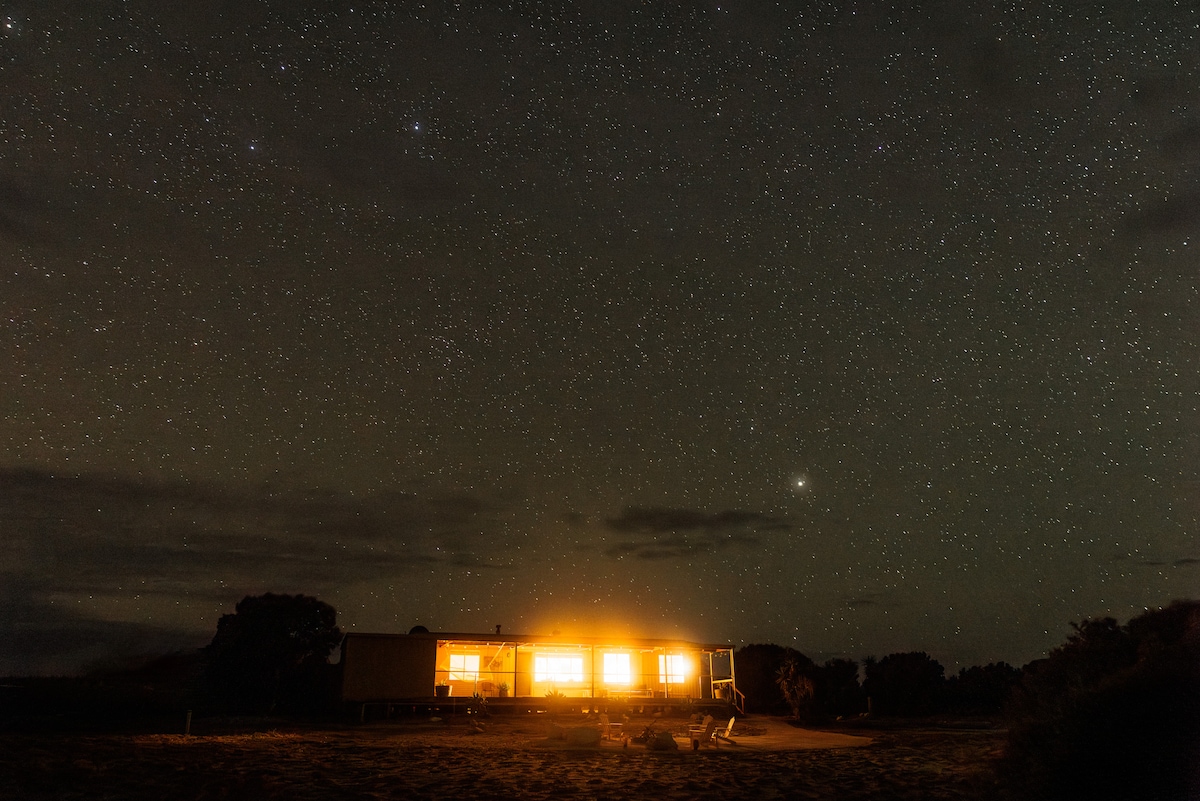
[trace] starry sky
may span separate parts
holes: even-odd
[[[1200,6],[1188,1],[990,4],[942,2],[505,2],[0,0],[0,637],[0,673],[60,673],[203,642],[244,594],[302,591],[335,605],[344,629],[611,633],[792,646],[817,659],[925,650],[948,667],[1033,660],[1064,640],[1073,619],[1130,615],[1197,592],[1200,185]]]

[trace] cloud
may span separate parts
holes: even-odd
[[[0,632],[6,647],[0,651],[0,676],[25,675],[66,675],[94,668],[137,661],[169,652],[201,647],[210,639],[211,633],[149,623],[100,619],[76,612],[64,605],[51,603],[40,597],[28,586],[13,583],[0,592]]]
[[[1129,554],[1117,554],[1112,557],[1112,562],[1126,562],[1134,566],[1142,567],[1157,568],[1169,566],[1176,567],[1185,567],[1200,564],[1200,558],[1190,557],[1184,557],[1173,559],[1163,556],[1154,556],[1134,560]]]
[[[20,244],[44,244],[52,239],[46,221],[52,210],[46,199],[32,188],[34,184],[21,180],[9,175],[0,175],[0,241],[5,239]]]
[[[463,496],[417,497],[398,495],[362,498],[274,493],[242,495],[183,484],[157,485],[87,476],[62,477],[47,473],[0,471],[0,514],[25,561],[19,563],[49,589],[93,590],[110,584],[114,573],[171,582],[194,583],[198,574],[207,579],[270,576],[283,582],[312,580],[321,583],[346,577],[388,573],[472,556],[467,532],[486,528],[487,507],[480,500]]]
[[[1186,125],[1168,134],[1163,141],[1164,152],[1174,156],[1182,156],[1186,157],[1200,151],[1200,125]]]
[[[0,616],[0,639],[26,642],[23,664],[36,671],[71,652],[83,658],[103,639],[133,644],[155,638],[167,644],[214,622],[215,615],[243,596],[271,590],[319,595],[360,582],[397,579],[419,572],[493,569],[497,507],[484,498],[463,494],[391,493],[360,497],[323,493],[286,493],[268,489],[245,493],[194,484],[142,482],[91,475],[64,475],[35,470],[0,469],[0,530],[4,531],[5,559],[0,561],[0,582],[5,613]]]
[[[1129,226],[1135,231],[1151,233],[1161,233],[1193,228],[1200,223],[1200,192],[1187,192],[1151,205],[1131,215],[1129,219]]]
[[[692,509],[627,506],[617,517],[605,519],[605,527],[626,537],[602,550],[606,555],[615,559],[630,556],[646,560],[658,560],[694,556],[731,547],[750,547],[761,543],[761,534],[791,529],[791,525],[783,519],[745,510],[727,510],[711,514]]]

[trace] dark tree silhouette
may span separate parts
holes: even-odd
[[[998,775],[1011,795],[1025,798],[1084,799],[1102,801],[1121,799],[1200,799],[1200,601],[1177,601],[1165,609],[1147,611],[1122,627],[1110,618],[1073,624],[1074,633],[1045,659],[1028,665],[1010,708],[1009,740]]]
[[[791,711],[793,717],[799,719],[801,714],[801,710],[808,706],[814,696],[814,685],[802,666],[794,657],[788,657],[776,673],[776,683]]]
[[[865,700],[858,678],[859,666],[854,660],[835,658],[814,669],[813,678],[815,693],[813,703],[819,713],[830,717],[855,715],[865,710]]]
[[[923,652],[892,653],[877,662],[872,659],[864,660],[865,674],[863,689],[872,700],[873,711],[880,715],[911,716],[931,714],[939,709],[945,682],[943,666]]]
[[[1031,663],[1025,667],[1018,703],[1039,706],[1064,700],[1067,692],[1074,688],[1091,685],[1102,678],[1133,665],[1138,653],[1134,641],[1115,619],[1107,617],[1070,624],[1074,631],[1065,644],[1053,650],[1049,658]]]
[[[234,710],[254,712],[295,711],[310,710],[318,706],[329,668],[328,658],[343,636],[336,624],[336,609],[318,599],[302,595],[268,595],[248,596],[236,605],[236,613],[222,616],[213,639],[206,649],[208,679],[217,696]]]
[[[1004,662],[997,662],[982,667],[976,666],[960,669],[958,675],[947,679],[945,697],[947,709],[957,714],[972,715],[989,715],[1001,712],[1021,679],[1021,671]]]
[[[797,650],[773,644],[750,644],[736,651],[734,657],[736,668],[738,689],[746,695],[747,712],[780,713],[787,711],[787,704],[782,691],[776,680],[778,672],[790,658],[795,660],[801,672],[807,674],[813,667],[813,661]]]

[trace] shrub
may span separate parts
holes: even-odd
[[[1010,735],[998,772],[1003,786],[1016,797],[1100,801],[1123,799],[1194,799],[1200,791],[1200,602],[1188,601],[1145,613],[1121,628],[1111,618],[1074,625],[1075,633],[1044,660],[1029,666],[1010,707]]]

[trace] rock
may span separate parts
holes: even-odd
[[[664,731],[657,733],[652,739],[647,742],[646,747],[650,750],[678,750],[678,745],[670,732]]]

